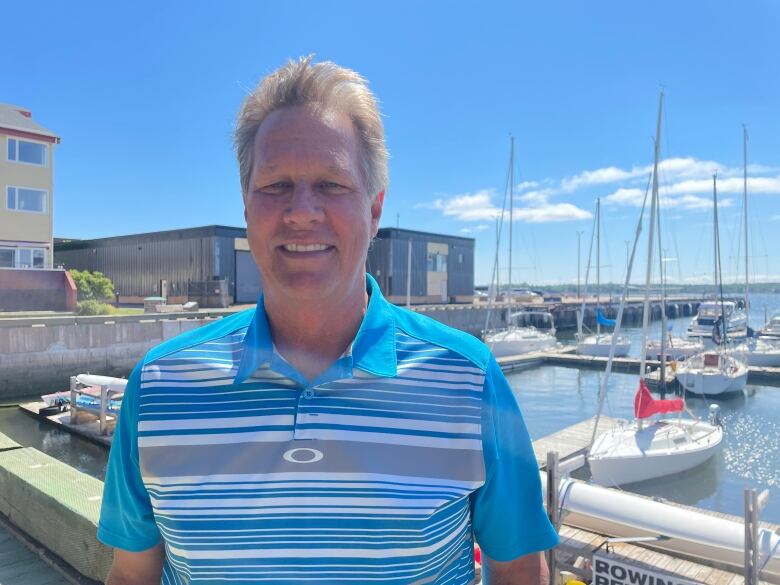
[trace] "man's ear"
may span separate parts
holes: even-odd
[[[385,193],[385,191],[381,190],[374,199],[371,205],[371,237],[375,238],[378,231],[378,227],[382,212]]]

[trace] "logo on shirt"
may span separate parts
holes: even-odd
[[[305,464],[318,462],[323,459],[324,455],[321,451],[311,448],[297,448],[286,451],[283,455],[284,460],[293,463]]]

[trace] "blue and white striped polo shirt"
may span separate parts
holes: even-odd
[[[473,337],[387,303],[369,275],[370,304],[350,351],[317,379],[309,382],[274,350],[263,305],[180,336],[153,349],[131,374],[109,459],[98,536],[106,544],[130,551],[144,551],[164,539],[166,554],[162,583],[166,585],[205,583],[286,583],[466,584],[474,581],[473,554],[474,537],[489,557],[504,561],[554,546],[558,540],[543,511],[539,477],[528,433],[510,389],[488,349]]]

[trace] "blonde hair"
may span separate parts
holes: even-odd
[[[361,168],[365,185],[372,198],[388,186],[388,154],[385,143],[383,124],[376,99],[369,89],[366,80],[356,72],[328,61],[312,64],[312,55],[296,60],[290,60],[284,65],[264,78],[247,97],[240,108],[234,134],[234,145],[239,165],[242,191],[247,194],[253,163],[253,146],[257,130],[268,115],[276,109],[292,106],[307,105],[324,108],[330,108],[345,114],[350,118],[358,135],[360,144]]]

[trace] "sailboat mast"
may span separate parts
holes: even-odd
[[[510,134],[510,157],[509,180],[509,243],[508,260],[509,264],[508,269],[509,301],[511,306],[514,297],[513,293],[512,278],[512,259],[513,237],[513,190],[514,152],[514,137]]]
[[[719,290],[721,309],[721,316],[720,318],[722,330],[722,337],[721,346],[727,346],[728,340],[727,336],[728,330],[726,319],[724,303],[722,283],[721,264],[719,240],[719,226],[718,217],[717,194],[717,172],[713,174],[713,197],[714,219],[714,238],[715,242],[716,272],[716,290]],[[720,285],[718,288],[718,282]]]
[[[654,242],[654,236],[656,225],[656,217],[658,205],[658,165],[660,153],[660,137],[664,94],[662,89],[659,98],[659,105],[654,148],[654,158],[649,225],[648,252],[646,268],[645,291],[643,306],[643,319],[642,336],[640,348],[640,378],[644,379],[646,372],[646,351],[650,312],[650,291],[652,275],[652,265]]]
[[[744,224],[745,268],[745,301],[746,329],[749,333],[749,312],[750,308],[749,297],[748,244],[748,208],[747,185],[747,152],[748,134],[747,129],[743,124],[743,173],[744,177],[743,192]]]
[[[596,267],[596,287],[597,301],[596,306],[597,336],[600,336],[600,322],[598,318],[598,314],[600,307],[600,198],[597,198],[596,207],[596,246],[597,250]]]

